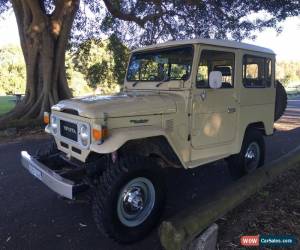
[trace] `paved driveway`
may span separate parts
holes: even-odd
[[[27,139],[23,141],[0,144],[0,249],[86,249],[117,250],[121,249],[128,250],[152,250],[161,249],[156,230],[145,239],[133,245],[121,246],[104,237],[98,232],[91,216],[90,205],[83,202],[68,202],[59,198],[51,191],[28,174],[20,165],[20,150],[27,150],[32,153],[48,141],[44,139]],[[232,182],[226,166],[223,161],[187,171],[170,169],[168,176],[168,199],[164,219],[192,204],[196,200],[205,200],[213,193],[223,188]],[[273,136],[266,139],[267,147],[267,161],[274,159],[300,144],[300,97],[289,101],[289,107],[284,118],[275,126],[279,129]]]

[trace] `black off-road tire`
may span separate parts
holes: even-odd
[[[274,121],[276,121],[280,119],[280,118],[284,113],[286,109],[287,105],[287,94],[283,85],[278,81],[276,81],[276,91],[275,108]]]
[[[228,167],[230,172],[232,176],[235,180],[256,170],[256,168],[261,167],[264,163],[265,153],[265,145],[263,136],[262,132],[258,130],[253,128],[248,128],[245,134],[245,135],[240,153],[235,155],[233,155],[228,158],[227,157]],[[253,170],[249,171],[246,166],[246,154],[247,150],[252,143],[256,143],[258,145],[260,152],[260,154],[257,167]]]
[[[95,188],[93,200],[92,204],[93,216],[98,229],[107,236],[121,243],[130,243],[140,240],[144,237],[155,227],[159,220],[164,206],[165,198],[165,189],[163,173],[154,160],[150,158],[135,156],[128,156],[119,158],[116,163],[112,163],[109,159],[107,168],[99,179],[97,186]],[[127,226],[119,220],[117,211],[118,199],[120,193],[123,187],[132,180],[139,177],[144,177],[151,181],[155,189],[155,202],[152,210],[146,220],[139,225],[132,227]]]

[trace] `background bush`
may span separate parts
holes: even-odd
[[[66,56],[66,60],[67,74],[69,85],[73,92],[73,96],[80,96],[94,93],[99,94],[111,94],[117,92],[121,89],[125,75],[129,54],[129,49],[121,43],[116,36],[113,35],[105,40],[87,40],[79,45],[67,51]],[[0,48],[0,95],[25,94],[25,83],[26,73],[24,61],[21,48],[16,45],[5,45]],[[277,61],[276,77],[286,85],[300,85],[300,62],[290,61]]]
[[[68,50],[66,54],[66,65],[68,82],[74,96],[79,96],[93,93],[102,94],[111,94],[117,92],[119,92],[125,75],[129,52],[128,48],[121,43],[117,37],[113,36],[105,40],[88,40],[79,45],[78,47]],[[25,89],[26,69],[21,48],[16,45],[7,45],[0,48],[0,95],[25,94]]]

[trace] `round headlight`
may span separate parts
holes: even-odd
[[[89,141],[90,134],[88,128],[85,124],[82,124],[80,127],[80,140],[83,146],[87,146]]]
[[[58,120],[57,117],[53,116],[51,116],[51,126],[53,133],[57,133],[58,124]]]

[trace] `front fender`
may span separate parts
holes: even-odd
[[[152,126],[144,126],[140,127],[126,128],[114,129],[110,131],[110,136],[105,140],[103,144],[99,145],[93,144],[90,146],[90,150],[94,152],[102,154],[106,154],[111,153],[116,151],[121,147],[128,141],[132,140],[145,138],[157,136],[165,136],[167,139],[167,136],[164,130],[160,128]]]

